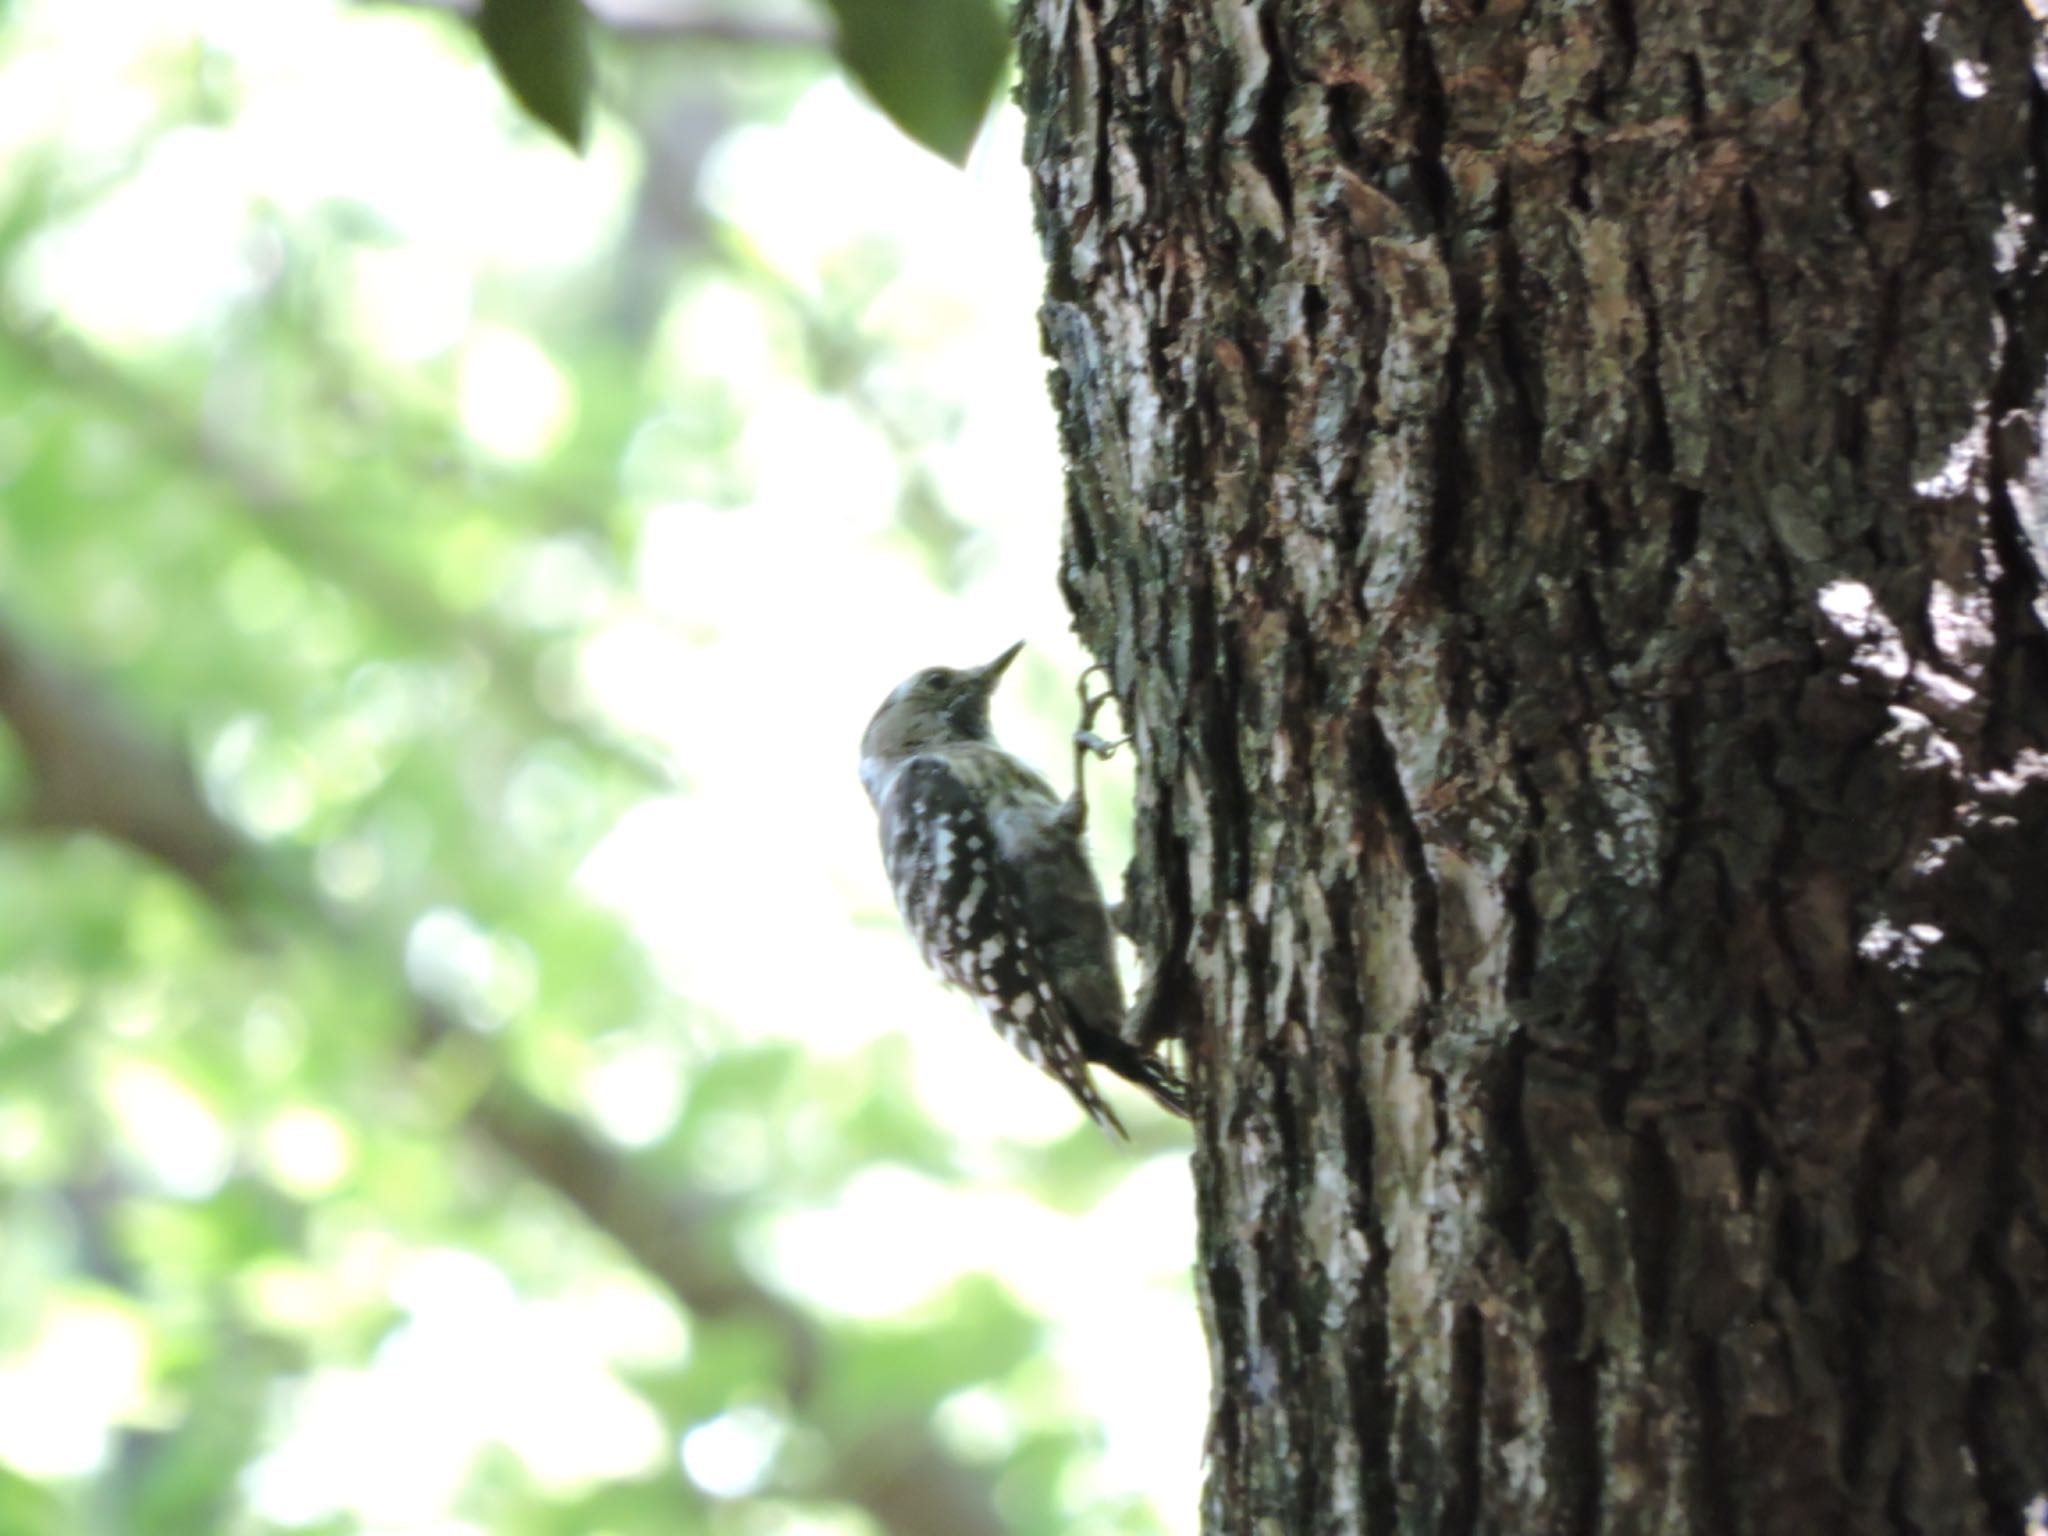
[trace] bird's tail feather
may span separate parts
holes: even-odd
[[[1092,1031],[1083,1038],[1083,1048],[1088,1058],[1143,1089],[1166,1110],[1180,1118],[1189,1118],[1191,1114],[1187,1084],[1169,1065],[1154,1053],[1140,1049],[1119,1037]]]

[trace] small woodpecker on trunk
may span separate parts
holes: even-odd
[[[1022,648],[1021,641],[981,668],[923,670],[903,682],[883,702],[862,738],[861,778],[879,817],[882,852],[900,913],[932,970],[976,999],[1001,1036],[1065,1087],[1098,1124],[1120,1136],[1124,1130],[1089,1078],[1087,1064],[1100,1064],[1141,1087],[1176,1116],[1188,1114],[1184,1084],[1156,1055],[1130,1043],[1123,1033],[1125,1002],[1116,962],[1110,917],[1082,841],[1086,810],[1081,786],[1063,803],[1040,774],[993,742],[988,703],[1001,675]],[[1097,699],[1084,699],[1084,720],[1076,738],[1077,755],[1108,750],[1090,729]]]

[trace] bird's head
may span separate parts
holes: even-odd
[[[1021,640],[984,665],[970,669],[927,668],[902,681],[887,697],[869,723],[862,741],[862,774],[873,793],[876,776],[921,751],[951,743],[990,741],[989,701],[1003,673],[1024,646]]]

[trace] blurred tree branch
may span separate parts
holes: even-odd
[[[226,823],[206,804],[183,754],[136,728],[96,683],[39,649],[0,613],[0,716],[16,738],[32,778],[30,828],[97,833],[141,853],[188,881],[240,927],[261,914],[249,910],[249,892],[285,889],[327,943],[353,951],[359,939],[290,871]],[[701,1193],[658,1186],[574,1119],[519,1086],[483,1039],[418,987],[404,981],[418,1051],[454,1040],[485,1060],[484,1087],[469,1107],[466,1126],[495,1153],[554,1192],[613,1242],[692,1315],[710,1321],[743,1319],[766,1326],[783,1344],[783,1395],[798,1412],[813,1395],[825,1342],[821,1328],[799,1307],[723,1255],[710,1230],[724,1207]],[[863,1430],[835,1456],[824,1484],[803,1490],[809,1496],[850,1502],[866,1510],[892,1536],[1004,1536],[986,1481],[957,1460],[916,1420],[897,1420]]]
[[[714,12],[695,6],[673,6],[641,0],[585,0],[592,19],[606,30],[637,42],[722,44],[754,48],[824,52],[832,46],[833,34],[825,25]],[[475,0],[358,0],[362,4],[440,12],[471,19],[479,10]]]
[[[118,414],[123,423],[176,463],[222,488],[226,502],[247,519],[271,546],[296,563],[351,593],[401,633],[438,650],[471,652],[484,663],[493,687],[515,720],[530,731],[568,735],[596,756],[622,769],[642,788],[665,790],[676,788],[673,773],[651,746],[632,741],[588,718],[558,714],[543,703],[540,648],[484,618],[455,612],[424,584],[338,531],[350,524],[345,508],[330,506],[162,391],[152,389],[77,337],[48,326],[0,323],[0,341],[62,384],[95,398]]]
[[[33,776],[27,823],[36,828],[91,831],[131,847],[178,872],[216,902],[224,900],[228,871],[247,849],[242,837],[206,807],[184,756],[146,737],[96,693],[32,649],[0,618],[0,715],[11,727]]]

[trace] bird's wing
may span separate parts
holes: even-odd
[[[931,754],[910,760],[890,787],[884,825],[884,859],[904,917],[927,962],[940,976],[974,996],[999,1034],[1021,1054],[1063,1085],[1098,1124],[1120,1136],[1124,1130],[1091,1082],[1077,1031],[1030,930],[1020,882],[1003,857],[981,799],[945,759]]]

